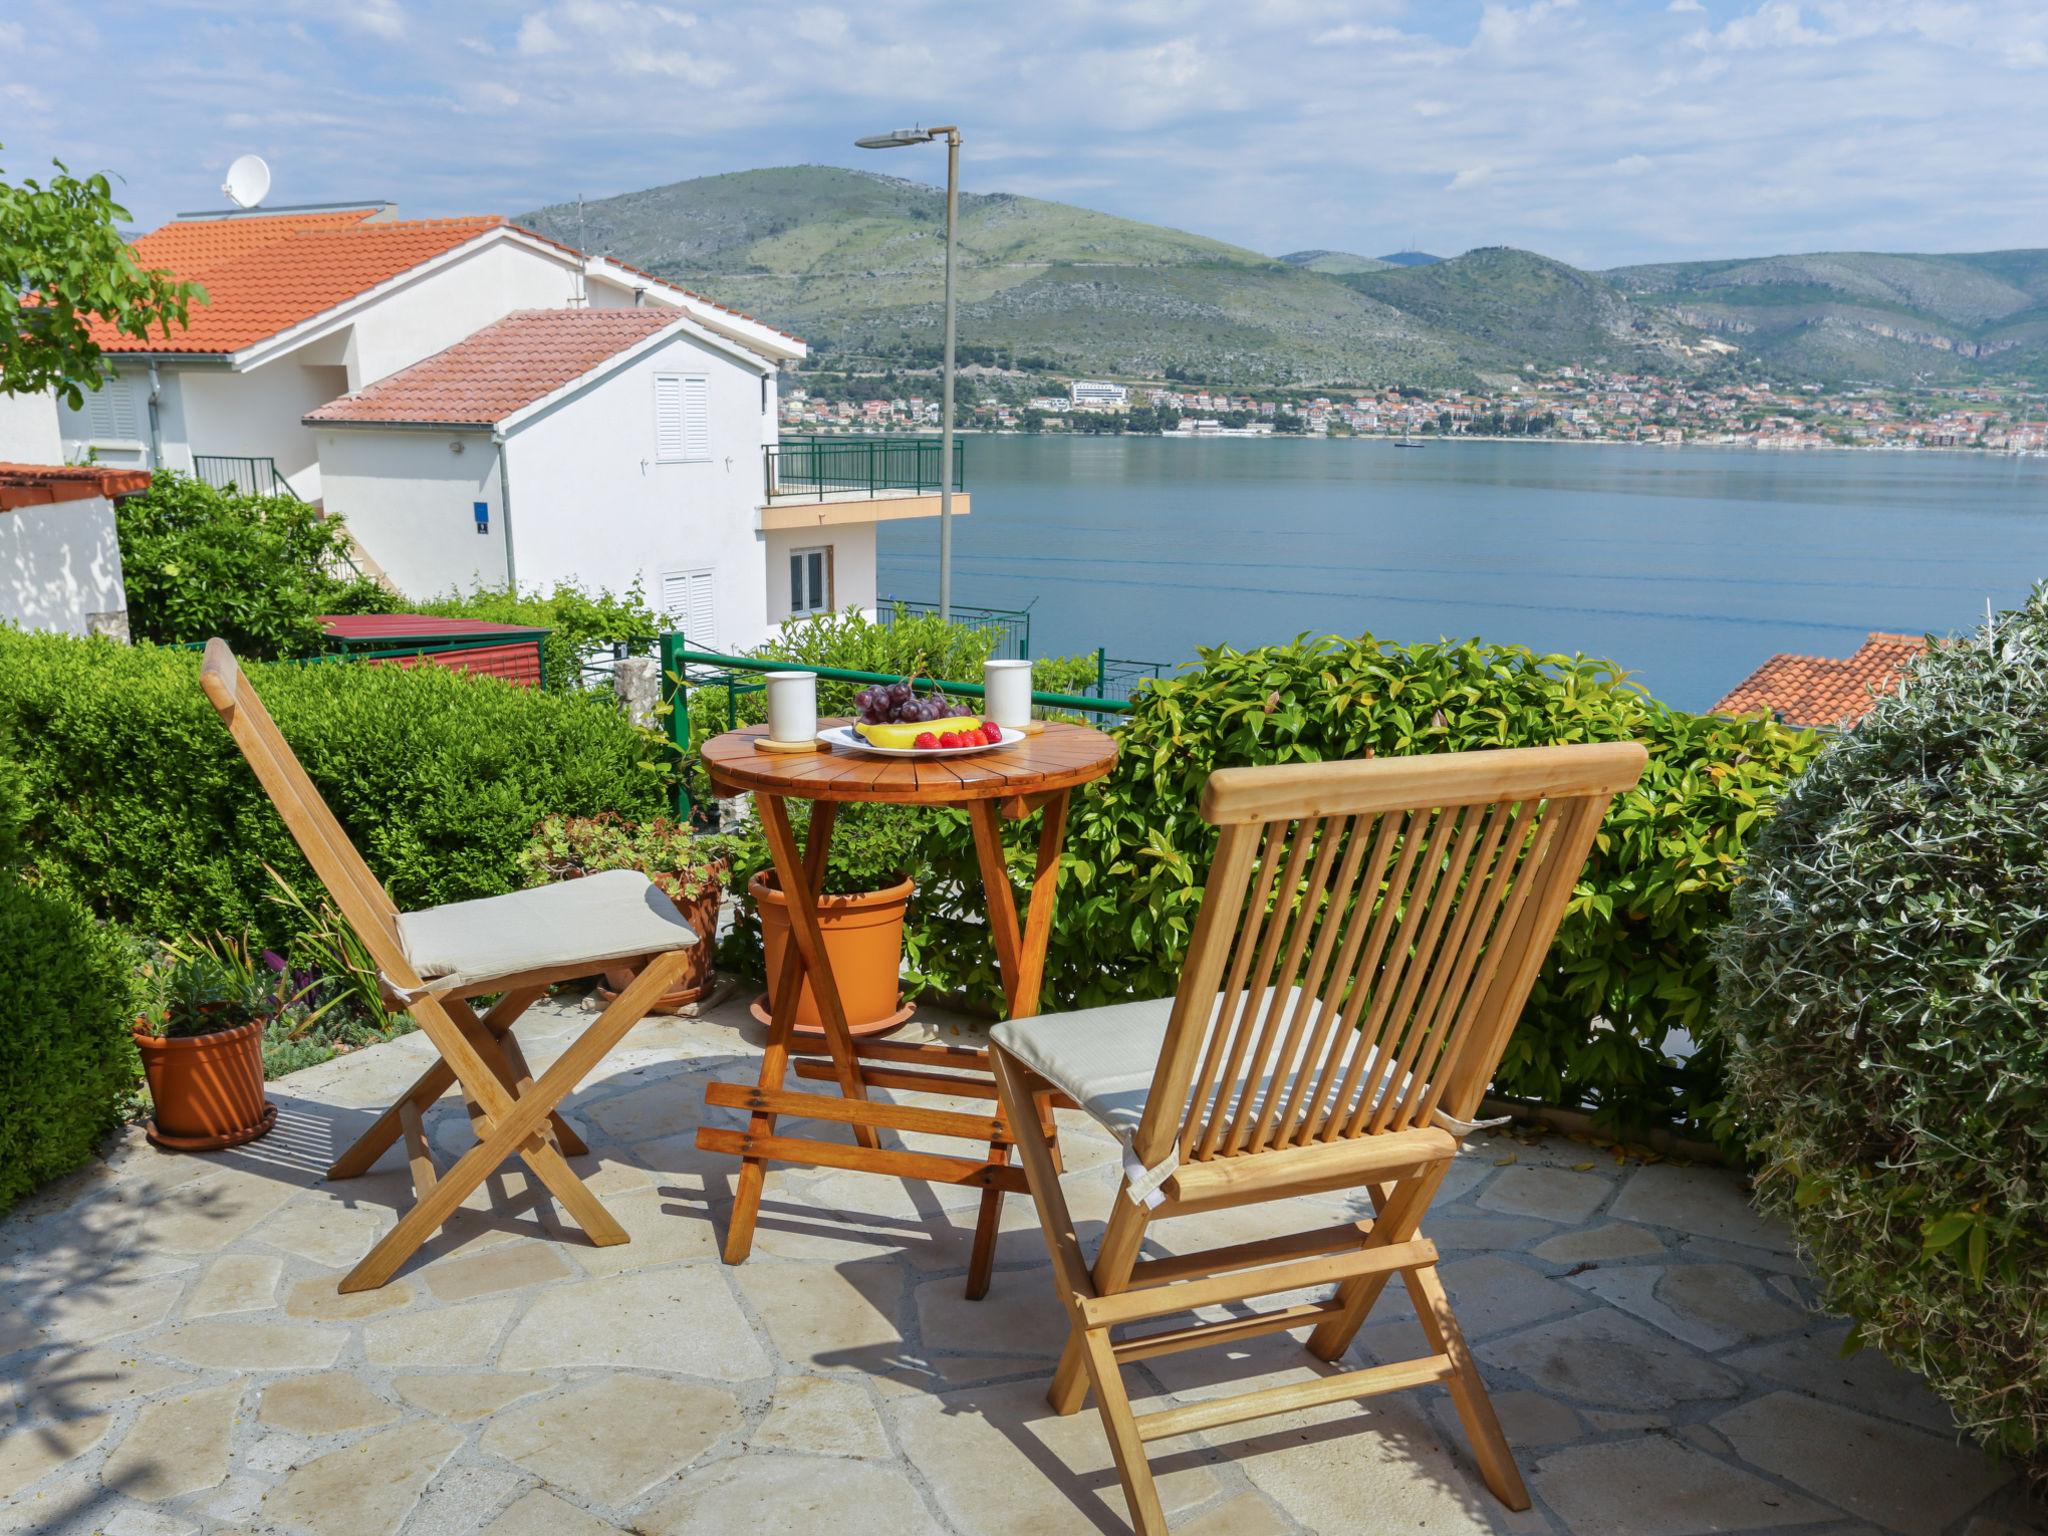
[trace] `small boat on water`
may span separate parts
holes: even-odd
[[[1411,434],[1406,433],[1397,441],[1395,446],[1405,448],[1419,448],[1423,446],[1422,442]]]

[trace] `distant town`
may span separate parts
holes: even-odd
[[[1038,372],[1020,389],[1017,374],[986,368],[962,369],[955,425],[966,430],[1030,433],[1133,433],[1192,437],[1269,436],[1436,438],[1454,436],[1668,444],[1744,445],[1764,449],[1964,449],[2021,454],[2048,453],[2048,393],[2004,384],[1947,388],[1843,387],[1748,381],[1702,382],[1567,366],[1476,389],[1381,388],[1251,392],[1073,379],[1062,393],[1045,392],[1053,382]],[[783,428],[820,433],[937,430],[940,416],[935,374],[798,375],[781,393]]]

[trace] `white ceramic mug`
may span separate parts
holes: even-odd
[[[987,717],[1006,730],[1022,730],[1031,719],[1032,670],[1029,660],[991,660],[984,663],[984,710]]]
[[[818,730],[816,673],[808,671],[786,671],[766,673],[769,734],[772,740],[789,743],[808,742],[814,739]]]

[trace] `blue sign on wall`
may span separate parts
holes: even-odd
[[[478,501],[473,504],[476,532],[480,535],[488,534],[489,528],[489,513],[488,502]]]

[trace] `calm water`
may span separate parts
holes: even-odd
[[[973,437],[965,450],[974,514],[955,523],[955,597],[964,604],[1032,608],[1036,654],[1108,649],[1111,656],[1181,662],[1200,644],[1277,642],[1305,630],[1413,641],[1465,636],[1614,658],[1670,704],[1705,709],[1772,652],[1847,655],[1869,630],[1943,631],[1970,626],[1989,602],[2009,607],[2048,572],[2048,461],[1954,454],[1798,453],[1559,444],[1433,443],[1408,451],[1384,442]],[[879,588],[885,594],[936,597],[936,521],[880,525]]]

